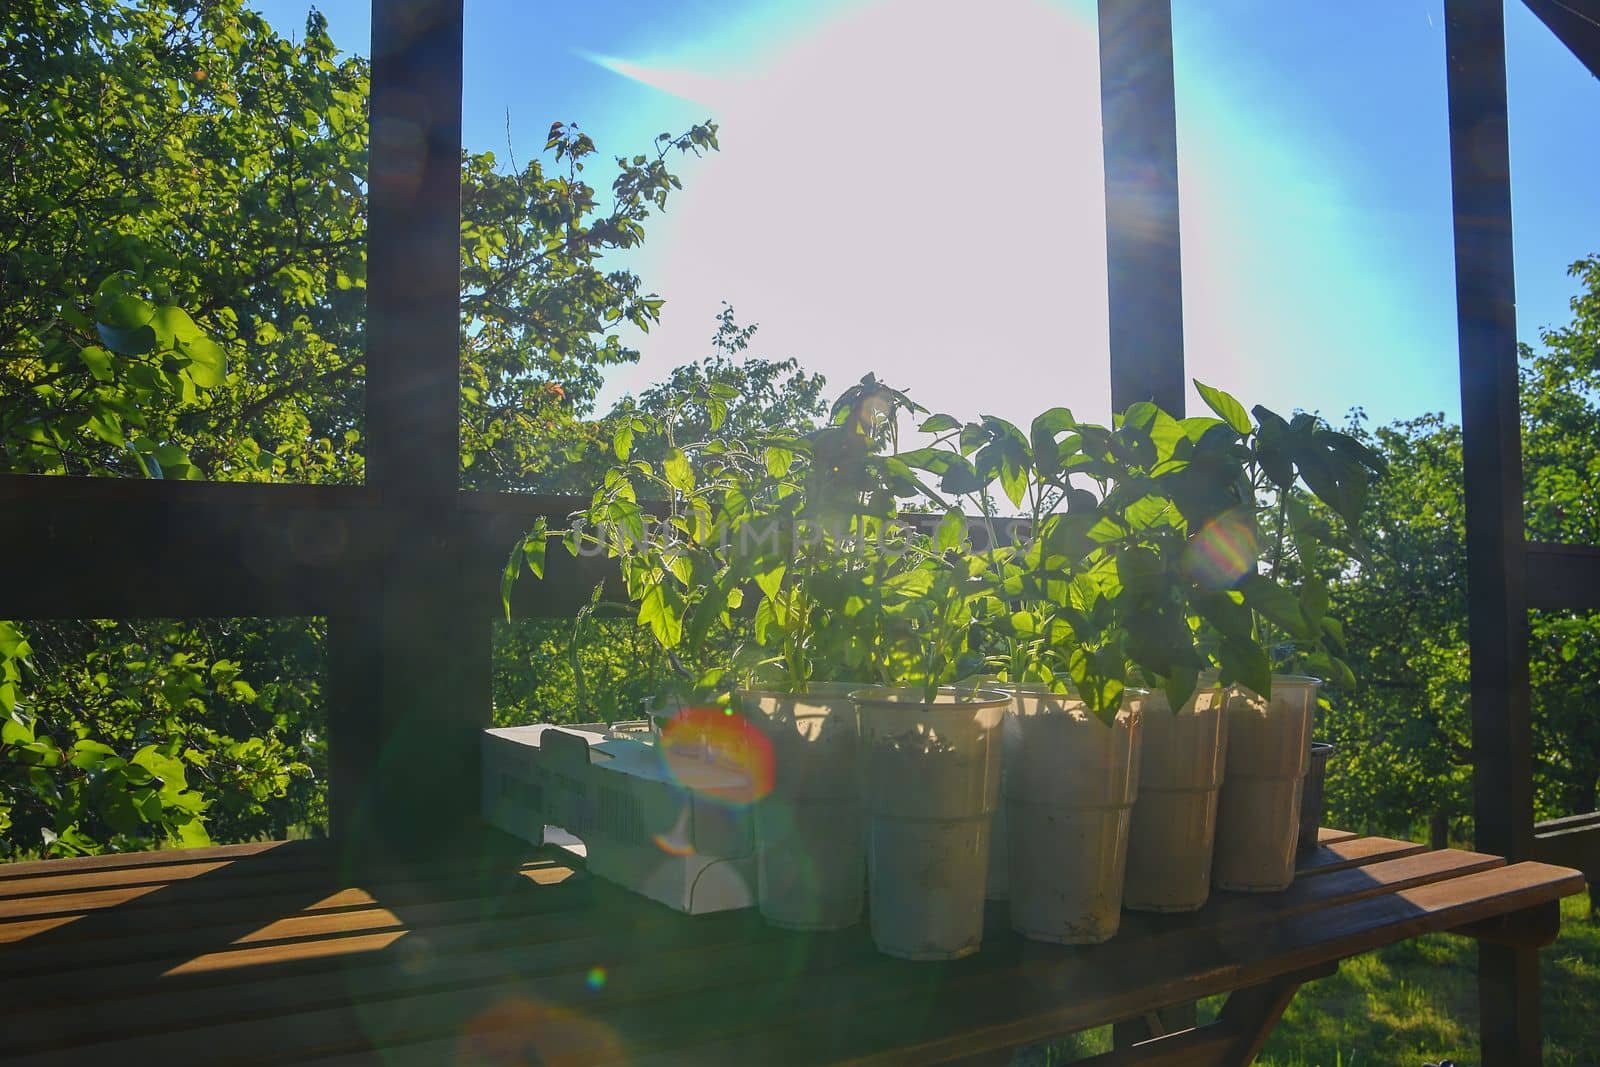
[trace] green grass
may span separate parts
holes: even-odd
[[[1433,934],[1343,962],[1337,975],[1303,986],[1256,1062],[1264,1067],[1415,1067],[1447,1057],[1463,1065],[1478,1063],[1476,949],[1471,940]],[[1588,896],[1581,893],[1562,902],[1563,928],[1558,942],[1541,951],[1545,1067],[1593,1067],[1600,1062],[1600,925],[1587,918]],[[1012,1061],[1018,1067],[1053,1067],[1110,1047],[1108,1027],[1021,1051]],[[1214,1018],[1223,998],[1209,998],[1199,1009],[1202,1024]]]

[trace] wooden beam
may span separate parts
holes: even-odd
[[[1573,54],[1595,77],[1600,78],[1600,0],[1524,0],[1527,6],[1566,46]]]
[[[5,569],[6,618],[222,617],[348,615],[374,606],[376,577],[396,535],[412,530],[413,512],[406,499],[394,504],[389,493],[357,486],[280,485],[0,475],[0,510],[22,518],[0,526],[0,558],[19,561]],[[465,561],[469,582],[485,593],[471,607],[483,619],[499,614],[498,575],[511,546],[542,516],[557,528],[588,502],[586,497],[542,494],[467,492],[450,494],[434,512],[446,517],[439,548]],[[573,614],[604,575],[604,562],[572,561],[564,551],[552,551],[547,583],[524,582],[518,598],[521,613],[546,617]]]
[[[3,475],[0,479],[0,509],[23,517],[23,521],[0,525],[0,558],[17,561],[6,569],[6,616],[17,618],[294,616],[323,614],[365,598],[363,563],[382,550],[387,528],[371,494],[357,487],[260,485]]]
[[[25,521],[0,526],[0,558],[28,561],[7,571],[7,618],[354,616],[372,608],[377,594],[372,581],[396,534],[408,531],[415,518],[410,500],[366,487],[191,482],[0,475],[0,510],[25,515]],[[442,498],[433,515],[449,517],[437,534],[441,551],[462,561],[461,583],[474,589],[463,608],[488,621],[502,617],[498,580],[509,551],[540,517],[556,530],[589,504],[588,496],[463,490]],[[519,618],[569,618],[586,603],[595,584],[616,581],[616,566],[605,558],[572,558],[564,549],[552,547],[543,583],[525,576],[514,589],[513,612]],[[1002,544],[1027,534],[1025,520],[991,519]],[[984,529],[975,517],[974,536],[982,548]],[[906,521],[927,522],[927,515],[907,514]],[[646,513],[658,513],[662,507],[645,501]]]
[[[1184,363],[1176,124],[1170,0],[1098,0],[1098,22],[1105,184],[1112,405],[1119,412],[1136,401],[1152,400],[1177,417],[1183,414],[1186,390]]]
[[[1517,860],[1529,856],[1533,832],[1527,650],[1527,607],[1516,335],[1502,9],[1499,0],[1446,0],[1458,320],[1466,495],[1467,575],[1476,786],[1475,809],[1478,848]]]
[[[1526,546],[1526,575],[1528,608],[1542,610],[1600,610],[1600,547],[1549,543],[1531,543]]]
[[[372,11],[368,260],[366,435],[368,483],[396,495],[424,497],[455,491],[459,482],[460,180],[463,0],[374,0]]]
[[[1560,901],[1550,901],[1539,906],[1498,916],[1459,927],[1451,932],[1489,944],[1500,946],[1537,949],[1553,943],[1559,937],[1561,922]]]
[[[489,621],[481,607],[470,603],[469,564],[454,516],[459,477],[459,301],[463,0],[374,0],[372,9],[366,413],[368,485],[382,493],[391,528],[369,574],[375,596],[354,610],[330,616],[330,638],[337,654],[330,658],[330,736],[346,750],[331,764],[342,779],[331,784],[346,845],[361,848],[361,861],[382,862],[435,847],[478,804],[478,732],[489,723]]]
[[[1533,825],[1527,605],[1505,59],[1503,0],[1445,0],[1445,23],[1466,501],[1467,580],[1473,733],[1475,838],[1478,849],[1521,861],[1532,855]],[[1541,1062],[1537,950],[1479,942],[1480,1038],[1484,1065],[1529,1065]]]

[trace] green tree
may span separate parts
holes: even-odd
[[[1323,732],[1344,746],[1328,785],[1332,813],[1352,826],[1404,834],[1425,823],[1436,844],[1465,832],[1471,809],[1470,687],[1467,641],[1461,430],[1434,414],[1370,431],[1361,429],[1357,412],[1356,431],[1389,460],[1389,477],[1374,487],[1368,518],[1375,532],[1369,563],[1349,570],[1334,592],[1335,608],[1348,619],[1351,656],[1362,686],[1342,699],[1323,720]],[[1520,373],[1525,511],[1530,540],[1600,544],[1600,264],[1593,256],[1570,268],[1580,287],[1569,325],[1541,332],[1542,351],[1523,346]],[[1536,612],[1531,619],[1531,661],[1537,814],[1542,817],[1595,810],[1600,779],[1600,722],[1595,695],[1600,679],[1600,612]]]
[[[1375,485],[1367,516],[1373,535],[1369,560],[1332,591],[1335,608],[1346,621],[1350,660],[1359,685],[1353,693],[1339,694],[1318,731],[1342,747],[1329,787],[1331,811],[1351,824],[1404,835],[1423,819],[1437,840],[1445,837],[1450,823],[1471,811],[1470,716],[1467,703],[1465,560],[1461,433],[1439,415],[1427,415],[1368,432],[1354,419],[1351,429],[1388,459],[1388,476]]]
[[[314,10],[298,43],[283,38],[239,0],[80,1],[16,0],[0,16],[0,360],[0,469],[14,473],[353,483],[363,480],[361,409],[365,318],[366,60],[339,54]],[[60,852],[202,839],[208,825],[231,837],[281,832],[289,821],[316,821],[321,763],[319,621],[8,623],[0,643],[0,817],[14,820],[2,847]],[[464,482],[479,487],[530,487],[557,478],[575,444],[599,438],[589,419],[603,368],[636,358],[620,331],[653,324],[661,304],[634,273],[607,266],[606,253],[635,246],[677,185],[670,156],[716,149],[716,128],[707,122],[608,166],[606,198],[584,180],[597,148],[572,124],[552,126],[541,159],[506,169],[488,152],[463,156],[462,426]]]

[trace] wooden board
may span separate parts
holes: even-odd
[[[1428,930],[1448,929],[1554,899],[1582,884],[1575,873],[1528,863],[1506,871],[1497,857],[1454,850],[1430,852],[1408,842],[1327,834],[1289,891],[1266,895],[1220,893],[1195,916],[1125,914],[1122,932],[1106,945],[1070,949],[1027,942],[1008,931],[1004,906],[991,907],[982,954],[950,964],[911,964],[877,955],[865,926],[834,934],[796,935],[767,927],[750,911],[687,918],[583,874],[579,861],[555,849],[477,879],[455,875],[342,887],[316,866],[297,866],[308,851],[260,846],[181,859],[159,853],[136,862],[36,864],[0,882],[0,903],[39,914],[0,923],[0,1000],[7,1004],[7,1062],[36,1065],[116,1060],[173,1064],[330,1062],[437,1063],[460,1059],[465,1048],[572,1063],[623,1056],[643,1062],[820,1062],[853,1057],[924,1060],[1004,1048],[1283,974]],[[103,894],[135,893],[109,904]]]

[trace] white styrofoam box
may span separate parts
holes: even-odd
[[[677,753],[670,763],[638,723],[607,727],[601,723],[562,728],[546,724],[486,730],[483,737],[483,816],[493,825],[533,843],[544,843],[546,825],[563,829],[584,843],[589,871],[680,911],[695,914],[753,906],[756,886],[753,824],[748,806],[728,803],[714,794],[735,795],[748,789],[748,777],[741,769],[715,759]]]

